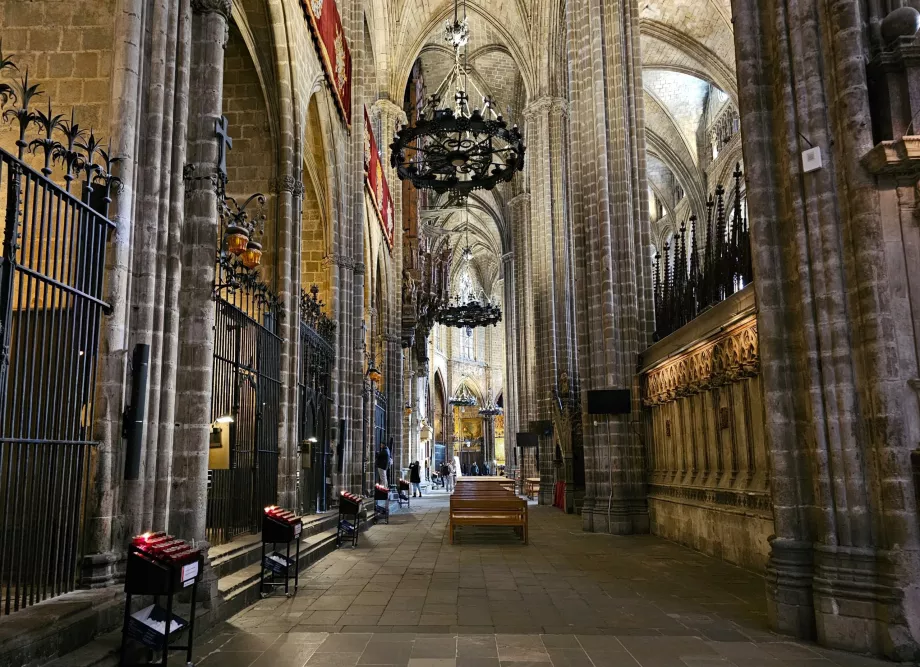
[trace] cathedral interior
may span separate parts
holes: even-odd
[[[920,67],[920,1],[898,0],[0,0],[0,583],[0,666],[126,665],[137,656],[157,664],[440,667],[867,666],[920,661]],[[163,629],[175,613],[194,622],[177,657],[150,638],[164,605]],[[266,551],[268,525],[291,527],[287,553]]]

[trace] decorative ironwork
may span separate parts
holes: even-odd
[[[436,321],[447,326],[466,329],[468,334],[472,328],[497,325],[502,319],[501,309],[497,304],[493,304],[485,297],[481,302],[475,297],[471,297],[466,300],[459,296],[455,296],[450,303],[439,310],[436,315]]]
[[[326,511],[332,498],[332,491],[326,480],[332,476],[332,458],[331,437],[333,397],[331,389],[332,373],[335,362],[335,341],[336,323],[323,312],[324,302],[318,298],[319,288],[314,283],[308,292],[302,290],[300,304],[300,353],[301,358],[298,389],[300,405],[299,441],[301,450],[301,465],[298,476],[298,495],[301,512],[306,514]]]
[[[325,303],[318,298],[319,288],[315,283],[310,288],[309,292],[301,290],[300,309],[301,322],[313,330],[334,350],[335,347],[336,323],[323,310]]]
[[[26,72],[17,82],[0,82],[1,119],[17,132],[17,156],[0,149],[0,199],[5,206],[0,253],[0,617],[75,589],[82,556],[81,538],[89,463],[96,443],[93,432],[97,365],[102,315],[109,310],[103,291],[108,237],[115,226],[108,218],[110,194],[120,183],[110,172],[116,160],[103,150],[95,134],[53,112],[50,102],[47,111],[34,110],[35,99],[44,93]],[[19,71],[12,57],[3,55],[0,47],[0,75]],[[26,153],[38,157],[40,172],[28,165]],[[80,194],[70,193],[72,181],[80,180]],[[51,180],[62,172],[65,186]]]
[[[656,254],[655,279],[654,287],[656,326],[654,339],[658,340],[685,325],[703,312],[753,281],[749,223],[744,213],[744,194],[741,184],[743,174],[739,163],[735,168],[731,219],[729,223],[725,205],[725,191],[721,185],[717,186],[714,197],[710,195],[707,205],[704,246],[700,248],[697,235],[697,216],[691,215],[689,219],[689,237],[686,223],[682,224],[673,244],[665,243],[662,254]]]
[[[453,406],[468,407],[472,407],[478,405],[478,401],[471,393],[465,382],[463,382],[458,389],[457,393],[449,399],[448,403]]]
[[[465,89],[466,81],[474,81],[469,75],[470,69],[460,55],[470,36],[467,18],[459,19],[457,4],[455,0],[455,18],[445,23],[445,39],[452,45],[454,52],[454,65],[447,76],[419,113],[414,125],[402,125],[391,145],[391,164],[401,180],[410,180],[418,189],[430,189],[439,194],[449,192],[463,196],[479,189],[492,190],[498,183],[511,181],[515,172],[523,170],[525,147],[522,134],[516,125],[509,128],[501,114],[495,112],[496,102],[476,89],[483,99],[483,109],[470,110],[469,97]],[[444,95],[455,88],[453,107],[439,108]]]
[[[276,318],[283,319],[285,315],[282,302],[266,282],[261,280],[258,269],[250,269],[244,266],[232,256],[224,252],[217,252],[218,274],[214,290],[215,298],[223,296],[224,291],[228,297],[238,293],[244,294],[257,308],[271,313]],[[251,309],[241,305],[247,312]]]

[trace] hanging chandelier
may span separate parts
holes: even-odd
[[[497,325],[502,319],[501,308],[484,297],[481,301],[472,296],[465,300],[461,296],[457,295],[437,313],[436,319],[439,323],[449,327],[462,328],[466,329],[468,336],[473,328]]]
[[[465,382],[462,382],[455,396],[453,396],[449,399],[448,403],[453,406],[468,407],[472,407],[477,405],[477,401],[470,391]]]
[[[480,301],[471,290],[465,294],[457,294],[446,304],[439,309],[435,316],[436,321],[446,326],[465,329],[468,336],[472,334],[472,328],[498,325],[502,318],[501,310],[498,305],[490,302],[483,293]],[[469,241],[469,236],[467,230],[466,245],[460,257],[469,265],[473,261],[473,251]],[[467,229],[469,223],[467,210]]]
[[[479,409],[479,416],[490,417],[497,416],[503,414],[502,408],[496,405],[493,400],[490,392],[486,405]]]
[[[431,189],[438,194],[451,193],[464,197],[476,189],[492,190],[498,183],[511,181],[515,172],[523,169],[525,148],[522,135],[516,124],[509,128],[501,114],[495,111],[496,103],[490,96],[482,94],[473,81],[473,87],[482,98],[482,109],[470,109],[466,85],[470,70],[461,57],[461,51],[469,41],[469,26],[466,16],[461,21],[456,0],[454,20],[445,22],[445,39],[453,46],[455,64],[432,96],[427,99],[414,124],[402,126],[391,144],[391,164],[401,180],[410,180],[417,189]],[[453,105],[439,108],[442,98],[451,91],[455,91]]]

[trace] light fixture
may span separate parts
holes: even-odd
[[[450,405],[464,407],[471,407],[477,405],[477,401],[470,391],[465,382],[460,385],[460,386],[455,396],[452,396],[448,401]]]
[[[469,25],[466,17],[460,20],[457,0],[454,0],[455,13],[453,21],[445,21],[445,40],[451,44],[454,52],[453,67],[423,108],[412,126],[402,126],[391,144],[391,165],[401,180],[410,180],[416,188],[433,190],[437,193],[454,193],[462,197],[478,189],[492,190],[498,183],[511,181],[515,172],[523,169],[525,148],[522,134],[516,125],[509,128],[501,114],[495,112],[496,102],[480,92],[472,80],[473,86],[482,97],[483,109],[469,109],[466,81],[471,80],[469,67],[462,61],[461,52],[469,40]],[[454,104],[438,109],[444,95],[454,91]]]
[[[404,407],[404,414],[408,416],[412,414],[413,410],[412,405],[408,402],[407,401]]]
[[[251,270],[256,268],[261,264],[262,249],[262,245],[255,241],[250,240],[245,251],[241,254],[241,261],[246,268]]]
[[[236,225],[229,225],[225,234],[225,239],[228,252],[233,255],[238,256],[246,250],[249,239],[248,230],[242,226]]]
[[[215,423],[220,424],[224,424],[233,423],[235,420],[234,416],[230,413],[227,413],[220,416],[215,419]]]
[[[307,442],[314,444],[318,442],[318,439],[314,436],[310,436],[312,437],[307,438]]]
[[[368,365],[366,376],[372,383],[378,383],[382,380],[382,375],[375,365],[373,358],[369,358]]]

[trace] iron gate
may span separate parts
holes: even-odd
[[[68,162],[66,190],[49,180],[48,158],[41,174],[22,162],[23,140],[18,158],[0,149],[0,199],[6,211],[0,259],[0,604],[0,616],[74,589],[81,555],[81,537],[88,466],[93,448],[92,427],[101,315],[109,307],[102,299],[106,241],[113,224],[107,217],[109,188],[113,181],[105,169],[94,167],[94,154],[88,155],[86,180],[82,185],[82,200],[68,192],[77,169]],[[37,123],[46,133],[35,141],[52,142],[53,135],[67,131],[67,126]],[[95,145],[96,139],[83,132],[78,141]],[[69,140],[68,155],[77,155],[74,140]],[[35,114],[21,108],[17,113],[35,118]]]
[[[331,377],[335,359],[334,348],[335,324],[322,312],[323,302],[318,299],[319,288],[312,284],[310,292],[301,294],[300,351],[301,364],[298,383],[299,407],[299,436],[301,460],[298,491],[300,510],[303,514],[327,511],[330,502],[332,468],[331,429],[331,410],[332,406]]]
[[[207,536],[212,545],[224,543],[241,534],[255,532],[260,529],[263,507],[276,503],[278,470],[278,428],[280,417],[281,373],[281,339],[275,332],[277,320],[274,302],[260,297],[260,290],[268,290],[265,286],[250,280],[241,284],[226,274],[232,270],[228,261],[221,268],[224,281],[236,285],[231,292],[233,303],[220,295],[216,300],[215,339],[212,396],[212,437],[207,508]],[[214,457],[214,449],[220,449],[223,456]]]

